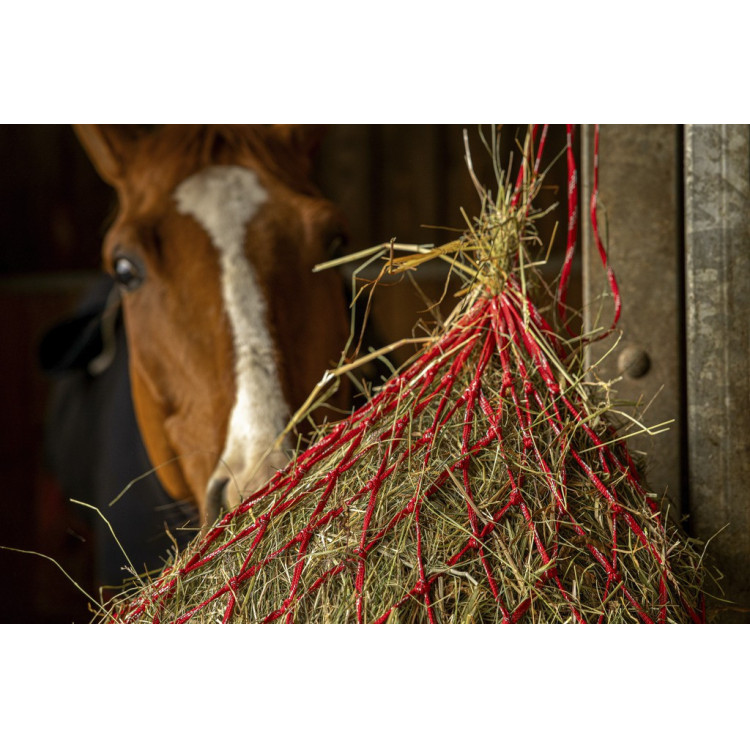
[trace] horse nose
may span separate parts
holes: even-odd
[[[283,450],[275,450],[261,458],[256,457],[243,461],[222,459],[217,466],[207,484],[205,514],[205,525],[212,525],[223,512],[227,512],[237,507],[243,500],[266,484],[276,472],[284,467],[288,461],[288,457]]]

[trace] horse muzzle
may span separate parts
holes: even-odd
[[[278,470],[285,468],[290,456],[283,450],[272,450],[271,452],[258,456],[250,456],[243,466],[233,466],[224,460],[220,461],[207,484],[204,508],[202,514],[203,527],[207,528],[214,523],[225,513],[232,511],[246,499],[263,488]]]

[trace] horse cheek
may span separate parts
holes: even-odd
[[[131,387],[135,412],[142,438],[151,462],[163,487],[173,499],[183,500],[193,497],[183,473],[180,464],[167,438],[164,427],[167,415],[158,399],[153,397],[146,378],[139,368],[137,358],[132,356],[130,369]]]

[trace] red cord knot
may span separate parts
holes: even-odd
[[[423,596],[429,592],[430,588],[426,581],[419,581],[414,588],[414,594],[419,596]]]
[[[541,580],[546,581],[550,579],[558,576],[558,569],[554,566],[552,566],[546,570],[542,573]]]
[[[469,549],[473,549],[474,550],[479,549],[480,545],[479,541],[477,539],[473,538],[469,541],[469,542],[467,546]]]
[[[341,473],[341,467],[337,467],[328,472],[326,476],[327,483],[331,483],[337,481]]]
[[[395,421],[394,426],[394,433],[398,433],[405,428],[409,421],[409,417],[401,417]]]
[[[382,482],[382,477],[377,476],[370,479],[365,483],[364,488],[367,492],[372,492],[378,489]]]
[[[462,396],[465,399],[470,399],[479,389],[479,381],[475,378],[464,390]]]
[[[512,377],[510,373],[506,372],[503,376],[501,386],[501,394],[510,389],[513,383]]]
[[[524,382],[524,391],[527,396],[531,394],[532,393],[534,389],[533,384],[529,381],[528,380]]]
[[[524,449],[529,450],[533,447],[533,440],[531,436],[529,435],[524,435],[523,440]]]
[[[409,513],[413,512],[416,506],[416,504],[415,499],[412,498],[409,502],[406,507],[406,511]]]
[[[510,498],[510,503],[515,506],[521,502],[522,498],[519,488],[515,488],[511,491]]]

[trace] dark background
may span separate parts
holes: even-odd
[[[92,529],[84,513],[72,507],[45,468],[41,449],[46,401],[50,382],[37,366],[37,347],[44,332],[67,314],[99,273],[101,241],[115,210],[114,192],[97,177],[69,125],[0,126],[0,327],[0,413],[2,417],[0,457],[0,545],[44,554],[56,560],[84,589],[95,595],[92,568]],[[464,228],[461,207],[471,217],[477,214],[480,204],[465,165],[463,131],[469,134],[476,171],[485,184],[492,185],[490,165],[474,125],[331,125],[316,161],[316,177],[323,193],[342,207],[350,228],[349,253],[395,238],[404,243],[439,243],[455,238],[457,233],[429,227]],[[85,598],[49,559],[0,549],[0,563],[6,579],[0,603],[0,622],[85,622],[91,619]],[[388,342],[409,336],[424,306],[407,283],[381,289],[374,299],[371,331],[378,340]],[[444,284],[439,272],[425,270],[419,282],[430,296],[438,297]],[[552,128],[548,153],[558,153],[564,145],[563,127]],[[516,126],[503,127],[504,149],[515,148]],[[563,160],[548,184],[564,185]],[[556,253],[564,252],[564,231],[557,233]],[[547,200],[565,200],[564,191],[552,191]],[[577,280],[573,289],[573,302],[579,293]]]

